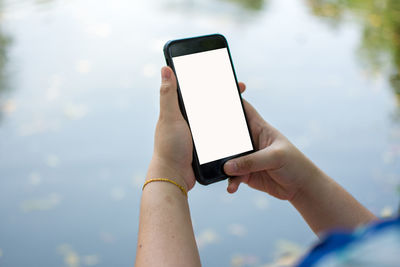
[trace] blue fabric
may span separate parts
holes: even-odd
[[[334,231],[329,234],[306,255],[297,266],[299,267],[320,266],[375,266],[374,264],[378,263],[378,266],[400,266],[400,217],[371,224],[351,232],[344,230],[340,230]]]

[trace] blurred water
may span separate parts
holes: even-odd
[[[284,133],[315,162],[377,215],[390,215],[397,209],[400,166],[399,90],[397,80],[399,45],[396,41],[396,20],[387,23],[385,10],[400,11],[391,1],[365,1],[364,5],[353,5],[353,1],[310,1],[169,0],[128,1],[60,0],[22,1],[0,0],[0,266],[132,266],[135,258],[140,192],[152,150],[153,134],[158,112],[159,69],[164,65],[162,46],[169,39],[219,32],[225,35],[229,42],[238,78],[248,84],[248,90],[244,95],[268,121]],[[191,210],[203,266],[260,266],[272,262],[286,266],[316,239],[296,211],[288,204],[242,186],[236,195],[227,195],[225,182],[206,187],[197,185],[190,195]],[[371,26],[383,31],[382,43],[375,40]]]

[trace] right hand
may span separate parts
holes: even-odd
[[[255,147],[257,151],[248,155],[228,161],[224,166],[224,170],[230,177],[227,190],[230,194],[236,192],[239,186],[242,182],[253,188],[267,193],[280,199],[291,201],[307,182],[311,177],[322,174],[320,170],[303,154],[284,136],[277,130],[270,125],[262,118],[251,104],[243,99],[244,106]],[[246,86],[242,83],[239,83],[240,91],[243,92]]]

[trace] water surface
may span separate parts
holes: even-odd
[[[135,258],[140,192],[152,151],[153,133],[158,114],[159,69],[164,65],[162,46],[169,39],[219,32],[227,36],[239,80],[246,82],[248,87],[244,97],[256,107],[265,119],[291,139],[301,150],[377,215],[394,214],[398,206],[400,174],[399,80],[400,52],[400,8],[396,1],[331,1],[315,0],[301,1],[179,0],[117,1],[72,0],[22,1],[0,0],[0,266],[132,266]],[[208,187],[197,185],[189,196],[196,237],[204,266],[261,266],[275,262],[285,266],[317,240],[298,213],[287,203],[242,186],[236,195],[227,195],[225,181]]]

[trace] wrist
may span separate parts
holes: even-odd
[[[150,179],[157,178],[166,178],[172,180],[180,185],[187,191],[188,191],[188,186],[185,181],[184,177],[180,172],[179,168],[174,166],[173,164],[165,161],[161,159],[153,157],[149,166],[148,173],[147,171],[146,181]]]
[[[301,178],[301,182],[292,199],[290,200],[291,204],[295,206],[302,205],[309,202],[310,199],[313,199],[313,195],[319,192],[323,187],[328,185],[330,180],[328,176],[325,173],[312,163],[312,165],[308,173]]]

